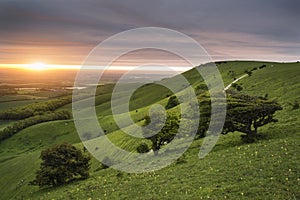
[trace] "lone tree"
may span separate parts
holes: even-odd
[[[154,152],[155,155],[158,155],[158,150],[160,150],[161,146],[172,141],[176,135],[177,132],[179,127],[179,120],[177,116],[173,115],[168,115],[165,124],[163,119],[164,114],[161,112],[155,112],[150,116],[146,116],[145,121],[145,126],[149,125],[148,126],[144,134],[144,136],[152,142],[151,148]]]
[[[73,146],[69,144],[60,144],[45,150],[41,152],[41,156],[42,162],[40,166],[40,169],[36,172],[36,176],[35,180],[30,183],[33,185],[37,185],[41,187],[46,186],[55,186],[64,184],[70,181],[79,176],[86,179],[89,175],[89,171],[90,163],[89,165],[90,156],[83,154],[80,150]]]
[[[257,136],[257,132],[258,128],[272,122],[277,122],[278,120],[273,118],[276,111],[283,109],[278,103],[274,101],[270,101],[265,98],[246,95],[242,94],[237,95],[229,95],[227,101],[227,112],[226,119],[223,130],[223,134],[226,134],[230,132],[238,131],[247,134],[243,138],[250,142],[254,140]]]

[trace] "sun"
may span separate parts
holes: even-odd
[[[46,70],[48,68],[46,64],[40,62],[36,62],[36,63],[29,64],[27,67],[28,69],[41,71],[42,70]]]

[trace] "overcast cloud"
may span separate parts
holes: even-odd
[[[292,61],[300,59],[300,28],[299,24],[300,14],[300,1],[294,0],[267,0],[263,1],[255,0],[250,1],[232,0],[154,0],[150,1],[140,0],[125,0],[103,1],[89,0],[85,1],[73,0],[60,1],[56,0],[0,0],[0,63],[25,63],[32,62],[36,59],[44,60],[49,63],[62,64],[80,64],[92,48],[100,42],[113,34],[133,28],[148,26],[155,26],[173,29],[184,33],[192,37],[203,45],[215,60],[236,59],[251,59],[285,61]]]

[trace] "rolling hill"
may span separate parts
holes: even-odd
[[[241,61],[228,61],[216,63],[224,81],[225,86],[230,84],[236,78],[243,76],[246,70],[253,70],[251,75],[236,82],[243,88],[243,93],[259,96],[266,96],[270,99],[276,100],[283,106],[283,110],[276,113],[277,123],[264,126],[259,131],[265,138],[254,143],[246,144],[239,139],[241,134],[237,132],[221,136],[217,144],[209,155],[202,159],[198,159],[198,151],[204,139],[195,140],[190,147],[184,154],[182,161],[174,163],[163,169],[157,171],[137,174],[130,174],[118,171],[111,168],[100,170],[101,164],[93,158],[90,172],[91,176],[87,180],[75,181],[67,185],[54,188],[41,189],[27,184],[33,179],[40,162],[39,157],[41,150],[58,143],[67,142],[83,148],[82,144],[77,134],[73,120],[58,121],[42,123],[25,129],[16,134],[12,137],[0,143],[0,189],[2,193],[0,199],[300,199],[300,163],[299,158],[300,142],[300,109],[293,109],[293,104],[300,101],[300,63],[284,63]],[[120,130],[114,120],[110,106],[110,97],[113,86],[101,86],[96,101],[96,109],[99,123],[106,131],[111,141],[118,146],[129,151],[135,152],[139,143],[147,141],[129,136]],[[154,83],[138,89],[131,98],[130,113],[134,121],[138,123],[145,117],[150,106],[156,102],[165,106],[172,92]],[[195,89],[204,82],[195,68],[183,73]],[[61,108],[71,110],[71,103]],[[175,81],[175,77],[163,81]]]

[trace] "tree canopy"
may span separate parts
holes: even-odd
[[[155,112],[150,116],[146,116],[145,121],[145,126],[149,125],[148,126],[146,130],[147,130],[144,134],[146,138],[150,140],[152,144],[151,148],[157,156],[159,150],[163,144],[171,142],[174,138],[175,137],[179,127],[179,120],[177,116],[170,114],[166,117],[165,124],[164,121],[164,114],[160,112]],[[158,129],[159,131],[160,132],[156,133]]]
[[[31,182],[31,184],[41,186],[39,187],[46,186],[52,186],[61,185],[70,181],[79,176],[86,179],[89,175],[89,171],[90,163],[89,165],[90,156],[83,154],[80,150],[73,146],[65,143],[66,144],[60,144],[42,151],[40,157],[42,161],[40,168],[36,173],[36,177],[34,181]]]
[[[223,130],[223,134],[226,134],[230,132],[238,131],[246,134],[247,138],[254,138],[257,134],[258,128],[272,122],[277,122],[278,120],[274,118],[275,111],[282,110],[282,108],[276,101],[272,101],[265,99],[267,98],[246,95],[244,94],[239,94],[235,95],[229,95],[227,101],[227,112],[225,124]]]
[[[164,107],[167,109],[173,108],[174,107],[180,104],[179,103],[179,102],[177,97],[175,96],[171,96],[168,101],[167,105]]]
[[[235,91],[230,91],[227,95],[227,110],[225,123],[223,129],[222,134],[226,134],[230,132],[234,132],[237,131],[246,134],[244,137],[250,141],[256,137],[258,132],[258,128],[272,122],[278,122],[274,117],[275,112],[283,108],[275,101],[268,100],[267,98],[263,97],[252,96],[244,94],[239,93]],[[198,137],[204,137],[209,126],[211,114],[211,102],[209,97],[203,94],[199,100],[200,118],[198,131],[197,133]]]

